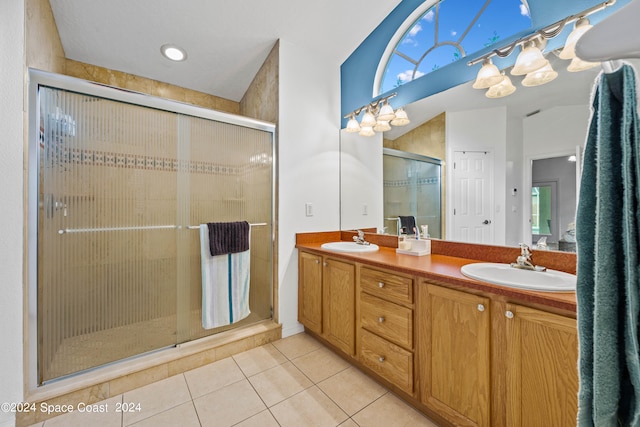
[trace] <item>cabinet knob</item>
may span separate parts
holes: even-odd
[[[385,357],[384,356],[380,356],[378,359],[379,362],[381,363],[385,361]]]
[[[482,304],[478,304],[477,307],[478,311],[483,312],[485,311],[485,306]]]
[[[506,317],[510,319],[512,319],[514,317],[514,313],[511,311],[506,311],[505,314]]]
[[[385,283],[381,282],[379,282],[378,285],[379,288],[383,288],[385,285]]]
[[[321,262],[319,260],[315,260],[315,263],[318,264]]]
[[[381,323],[383,323],[385,321],[385,317],[381,316],[378,318],[378,322]]]
[[[323,262],[323,266],[327,266],[328,265],[327,262]]]

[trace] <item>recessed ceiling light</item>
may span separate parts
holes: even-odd
[[[178,62],[186,60],[187,56],[186,52],[181,48],[177,46],[170,44],[166,44],[161,47],[161,52],[163,56],[170,60]]]

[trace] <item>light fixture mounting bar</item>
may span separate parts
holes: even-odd
[[[344,116],[345,119],[350,118],[352,115],[357,117],[361,112],[367,109],[376,110],[384,102],[398,95],[396,91],[388,96],[382,97],[366,105],[360,107],[356,109]]]
[[[529,35],[523,37],[509,44],[491,51],[479,57],[468,62],[468,66],[474,65],[484,60],[493,56],[498,56],[503,58],[509,56],[517,46],[538,38],[545,40],[557,36],[564,28],[568,24],[590,15],[596,12],[604,9],[615,4],[616,0],[609,0],[575,14],[567,17],[552,24]]]

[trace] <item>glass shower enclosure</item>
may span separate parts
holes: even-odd
[[[399,234],[400,230],[399,216],[415,216],[417,226],[427,225],[429,236],[435,238],[442,238],[442,161],[438,159],[393,149],[383,148],[383,184],[384,224],[389,234]]]
[[[246,118],[31,70],[30,75],[29,221],[29,344],[30,386],[38,386],[99,367],[272,317],[274,182],[274,126]],[[201,325],[202,289],[199,235],[199,224],[245,220],[251,223],[251,277],[249,298],[250,316],[233,325],[207,330]]]

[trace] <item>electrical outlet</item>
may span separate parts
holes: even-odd
[[[368,215],[368,206],[367,204],[363,204],[362,207],[362,215]]]
[[[311,202],[307,202],[306,204],[305,202],[305,212],[307,217],[309,217],[313,216],[313,206]]]

